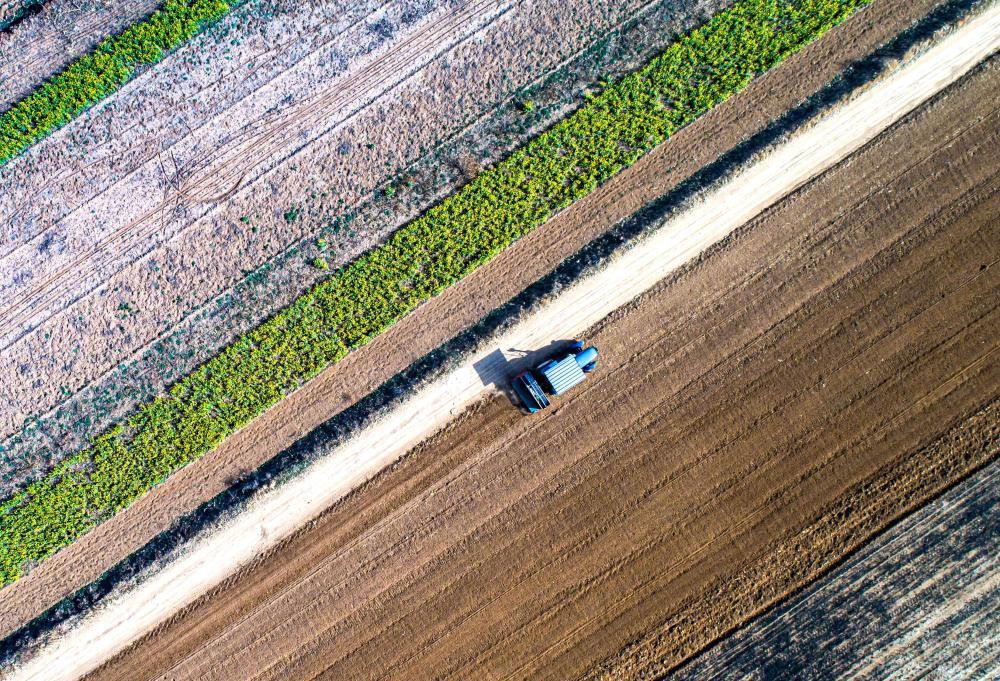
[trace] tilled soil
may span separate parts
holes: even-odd
[[[986,678],[1000,666],[1000,462],[995,462],[934,502],[923,507],[862,548],[844,564],[808,588],[805,593],[787,601],[686,664],[674,678],[683,680],[751,678],[887,678],[895,673],[910,678]],[[958,450],[965,446],[962,429],[993,429],[994,438],[1000,437],[1000,403],[995,402],[940,443]]]
[[[817,42],[685,130],[608,184],[515,245],[495,261],[429,303],[375,341],[318,378],[200,460],[175,475],[138,502],[1,592],[0,627],[6,634],[66,594],[85,585],[168,526],[172,520],[222,491],[233,477],[260,464],[415,360],[499,305],[598,234],[670,188],[832,77],[844,60],[859,57],[884,40],[888,29],[908,25],[912,8],[883,3],[872,8],[882,10],[886,25],[849,21],[826,39]]]
[[[92,678],[420,678],[617,676],[668,670],[725,632],[825,570],[886,524],[997,455],[992,403],[1000,392],[997,363],[1000,165],[992,151],[1000,140],[1000,114],[990,96],[1000,83],[995,63],[961,83],[827,174],[768,211],[677,276],[600,324],[589,337],[602,351],[602,370],[540,417],[524,418],[501,397],[487,402],[326,514],[283,546],[95,674]]]

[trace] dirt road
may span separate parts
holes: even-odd
[[[497,399],[408,461],[326,517],[300,553],[287,548],[258,568],[296,574],[290,584],[277,574],[239,579],[232,588],[264,591],[267,602],[228,595],[194,611],[177,630],[184,646],[221,624],[221,637],[170,672],[174,678],[247,672],[225,662],[229,655],[256,660],[262,676],[305,673],[317,663],[397,672],[407,655],[406,673],[445,669],[461,676],[470,664],[534,675],[539,664],[586,669],[653,627],[683,598],[742,565],[731,553],[750,559],[797,530],[842,494],[978,407],[997,386],[988,358],[996,279],[978,257],[995,242],[995,166],[981,153],[997,140],[996,113],[983,95],[997,84],[994,67],[824,180],[835,188],[813,186],[740,233],[717,252],[594,333],[607,358],[606,372],[546,419],[522,419]],[[774,182],[726,187],[733,205],[710,201],[695,210],[719,223],[718,208],[756,211],[781,184],[772,168],[794,173],[820,154],[847,150],[886,114],[884,94],[913,93],[914,84],[900,80],[869,96],[833,127],[815,126],[811,143],[785,145],[789,155],[772,157],[752,179]],[[355,530],[338,515],[353,503],[394,504],[382,485],[415,466],[437,471],[406,511]],[[132,679],[139,664],[160,664],[176,651],[165,638],[122,663]],[[646,274],[626,264],[650,244],[678,246],[683,230],[664,241],[648,240],[603,273]],[[80,660],[109,639],[91,628],[88,649],[55,651],[56,659]],[[258,523],[272,538],[289,513],[276,505]],[[337,479],[329,477],[307,497],[282,503],[319,503]],[[953,63],[938,52],[924,58],[954,76]],[[150,605],[131,600],[133,620],[148,617]],[[535,626],[566,634],[562,642],[532,634]],[[238,554],[243,544],[222,532],[225,549]],[[930,160],[913,140],[941,145]],[[579,617],[600,604],[605,614],[580,624]],[[155,597],[170,600],[182,589],[160,586]],[[967,34],[949,44],[969,58]],[[940,204],[952,206],[942,220],[926,222]],[[371,635],[393,638],[392,646],[367,645]],[[917,83],[933,83],[933,71],[916,71]],[[540,334],[570,331],[549,320]],[[226,619],[258,605],[251,618]],[[654,649],[657,661],[675,654]],[[880,179],[882,192],[864,191]],[[197,624],[209,609],[211,624]]]
[[[1000,667],[1000,463],[994,463],[939,499],[907,517],[809,589],[723,641],[687,665],[673,678],[684,681],[712,678],[752,678],[755,673],[766,678],[886,678],[895,673],[908,678],[977,679]],[[994,429],[1000,428],[994,414]]]

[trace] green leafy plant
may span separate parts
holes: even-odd
[[[0,503],[0,579],[5,584],[17,579],[28,562],[41,560],[128,505],[180,467],[200,457],[302,383],[378,335],[421,303],[485,263],[513,242],[632,163],[677,130],[840,21],[869,0],[743,0],[676,41],[645,67],[603,88],[576,111],[415,220],[400,228],[383,244],[335,272],[268,321],[243,336],[158,398],[140,407],[125,423],[96,438],[90,447],[59,464],[49,475]]]
[[[78,59],[0,115],[0,165],[19,155],[28,147],[67,123],[86,109],[120,88],[142,67],[158,62],[170,51],[189,39],[205,26],[223,16],[236,4],[236,0],[167,0],[161,7],[146,19],[130,26],[121,33],[104,39],[88,54]]]

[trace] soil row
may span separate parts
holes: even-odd
[[[908,676],[958,675],[981,679],[1000,664],[1000,649],[995,644],[1000,611],[1000,478],[1000,464],[994,463],[930,504],[913,513],[855,553],[850,559],[794,598],[788,600],[699,655],[672,677],[676,679],[735,678],[759,673],[767,677],[815,678],[829,673],[844,678],[905,672]],[[997,402],[956,428],[934,446],[953,450],[935,455],[946,459],[978,437],[978,432],[991,432],[994,443],[1000,438]]]

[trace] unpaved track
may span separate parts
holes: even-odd
[[[131,24],[149,15],[161,4],[162,0],[47,0],[40,9],[8,29],[0,32],[0,111],[4,111],[17,101],[25,97],[42,82],[60,71],[71,62],[89,51],[103,38],[121,31]],[[4,18],[0,11],[0,21]]]
[[[810,176],[809,170],[837,160],[892,119],[892,109],[886,106],[886,100],[903,107],[908,96],[917,98],[920,85],[934,90],[962,71],[955,59],[976,60],[968,48],[977,44],[976,31],[986,28],[982,22],[973,24],[903,72],[901,79],[888,82],[851,105],[841,113],[790,142],[704,204],[670,222],[668,227],[625,255],[613,267],[578,284],[508,334],[507,342],[537,346],[553,334],[571,335],[580,329],[573,326],[603,315],[601,304],[595,304],[602,296],[607,303],[624,296],[623,301],[727,233],[733,227],[781,195],[783,187],[793,187]],[[25,676],[55,660],[74,659],[82,665],[154,621],[155,614],[180,602],[198,588],[196,582],[211,583],[226,561],[238,561],[241,556],[252,556],[263,534],[270,543],[338,497],[346,479],[363,475],[361,467],[378,468],[380,461],[392,460],[392,449],[398,450],[437,422],[432,413],[447,417],[449,410],[471,401],[477,393],[469,383],[476,384],[475,372],[463,367],[427,389],[383,421],[341,449],[339,454],[315,466],[302,479],[283,487],[207,541],[206,550],[193,550],[166,570],[167,583],[155,578],[138,590],[142,593],[95,616],[92,627],[83,626],[80,634],[67,637],[23,670]],[[752,320],[730,319],[738,332],[712,339],[701,333],[679,346],[683,353],[693,352],[692,361],[644,373],[639,370],[635,384],[606,379],[596,381],[578,399],[597,394],[598,410],[610,413],[590,420],[585,407],[580,407],[581,423],[571,417],[567,431],[559,430],[562,419],[524,420],[513,418],[512,425],[539,432],[554,440],[530,447],[534,453],[510,452],[513,459],[549,466],[549,450],[557,443],[580,435],[583,442],[601,443],[605,437],[618,437],[606,427],[620,418],[624,429],[638,424],[640,431],[655,434],[655,428],[633,422],[645,412],[644,402],[664,407],[654,396],[662,394],[663,386],[653,376],[668,373],[673,387],[665,397],[667,403],[689,381],[697,379],[699,370],[710,372],[714,359],[700,345],[704,343],[720,352],[737,352],[768,329],[776,313],[781,321],[794,311],[796,301],[774,296],[775,305]],[[649,348],[630,358],[624,349],[635,344],[634,338],[598,336],[611,354],[610,364],[639,362],[639,357],[658,358],[666,346],[679,340],[670,331],[691,326],[676,323],[692,314],[686,307],[674,308],[666,295],[656,298],[668,307],[654,310],[659,319],[671,308],[679,320],[664,319],[666,335],[652,338]],[[528,475],[529,488],[522,487],[520,475],[516,485],[493,477],[481,478],[489,504],[502,504],[534,488]],[[846,264],[838,261],[824,279],[815,280],[813,272],[798,273],[804,280],[792,290],[807,299],[843,275]],[[790,404],[804,414],[817,413],[817,398],[807,387]],[[454,532],[406,536],[443,540],[449,535],[458,539],[465,531],[457,527]],[[869,236],[877,243],[867,245],[869,249],[883,244],[890,237],[877,233]],[[847,255],[869,254],[862,244],[849,247]],[[491,379],[503,376],[503,365],[489,366]],[[586,448],[570,447],[570,459],[587,454]],[[720,434],[715,430],[696,427],[689,432],[695,436],[704,432]],[[508,433],[501,437],[507,444],[523,440]],[[796,362],[787,365],[794,377],[802,373]],[[719,410],[720,418],[735,416],[732,409]],[[973,246],[982,250],[982,235],[977,233]],[[802,247],[800,235],[791,237],[796,250]],[[650,329],[650,317],[640,320],[645,332]],[[874,350],[885,353],[891,344],[881,343]],[[128,621],[121,626],[114,624],[119,613]],[[983,144],[982,130],[976,130],[976,144]],[[595,392],[603,389],[615,394],[602,397]],[[765,481],[775,472],[769,469],[762,471]],[[766,269],[774,269],[776,263],[767,258]],[[752,384],[768,383],[747,375]],[[771,395],[773,386],[762,385],[766,394]],[[766,407],[772,413],[783,406],[780,402],[774,407]],[[683,400],[682,405],[694,405],[697,400]],[[820,338],[825,329],[820,316]],[[770,253],[766,243],[757,246]],[[744,483],[753,476],[740,476]],[[708,490],[715,497],[721,490]],[[838,144],[820,142],[835,139]],[[694,463],[704,463],[702,455]],[[759,446],[751,450],[759,455]]]
[[[511,247],[497,259],[425,305],[363,349],[353,354],[201,459],[182,470],[134,504],[0,592],[0,633],[6,635],[63,597],[90,582],[166,528],[176,519],[221,492],[235,475],[257,467],[338,412],[523,289],[591,239],[663,193],[834,77],[843,63],[862,57],[919,16],[932,4],[879,2],[869,9],[882,21],[848,21],[685,129],[590,196],[581,201]]]
[[[995,408],[982,406],[1000,396],[997,351],[1000,167],[992,150],[1000,140],[1000,113],[988,96],[1000,82],[995,62],[811,185],[772,208],[703,259],[592,330],[591,339],[603,350],[603,370],[542,418],[523,418],[502,398],[492,399],[322,517],[317,523],[99,672],[94,679],[449,678],[565,678],[598,669],[630,676],[646,668],[665,670],[817,572],[898,515],[996,454]],[[782,568],[756,575],[742,609],[727,601],[731,588],[760,565]],[[827,551],[800,553],[834,539]]]
[[[768,678],[887,678],[895,672],[910,678],[985,678],[986,672],[1000,668],[1000,463],[994,463],[938,500],[905,518],[813,586],[692,660],[673,678],[682,681],[763,677]]]

